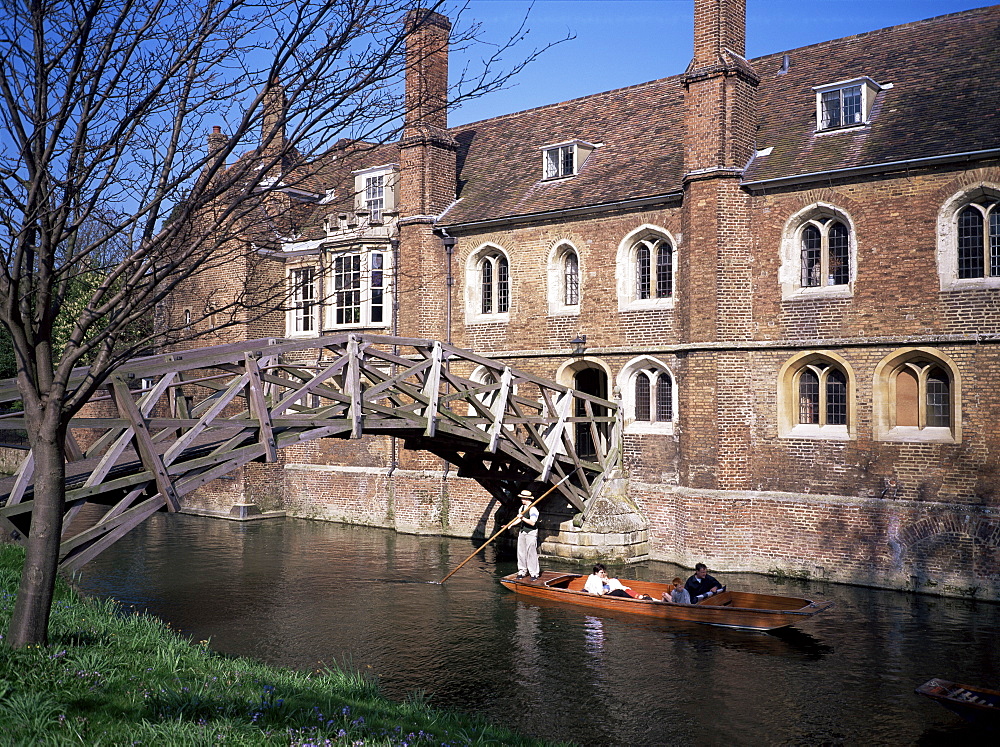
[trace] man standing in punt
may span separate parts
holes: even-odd
[[[532,580],[537,579],[540,574],[537,546],[537,524],[539,517],[539,512],[536,506],[529,506],[535,498],[529,490],[522,490],[519,495],[522,505],[518,514],[519,522],[515,525],[519,533],[517,545],[517,562],[518,568],[517,577],[522,578],[529,574]]]

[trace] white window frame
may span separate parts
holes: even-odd
[[[845,211],[828,203],[816,202],[798,211],[786,223],[782,235],[780,277],[782,300],[830,298],[849,298],[853,296],[857,275],[857,235],[854,222]],[[846,284],[810,286],[802,286],[802,234],[809,225],[819,228],[824,239],[822,245],[824,267],[828,256],[828,232],[834,221],[843,223],[848,229],[848,245],[849,279]]]
[[[389,328],[391,324],[393,284],[392,255],[389,246],[358,246],[348,250],[330,252],[327,263],[327,273],[328,295],[325,314],[325,326],[329,329]],[[354,289],[337,288],[338,265],[358,257],[358,287]],[[338,321],[338,312],[341,308],[341,294],[356,290],[358,297],[358,318]],[[381,320],[373,319],[375,307],[381,307]],[[381,304],[376,303],[377,290],[381,290]],[[373,266],[378,262],[376,258],[380,258],[382,267]],[[381,281],[381,286],[373,286],[373,281]]]
[[[958,216],[968,205],[976,205],[982,210],[982,203],[992,204],[989,210],[1000,212],[1000,183],[983,182],[955,194],[942,205],[938,213],[937,222],[937,259],[940,291],[955,291],[1000,288],[1000,275],[991,275],[987,274],[980,278],[958,278]]]
[[[865,126],[869,123],[875,98],[880,91],[891,89],[894,84],[879,84],[867,76],[863,76],[854,79],[844,80],[811,88],[815,93],[816,121],[816,129],[818,133],[849,130]],[[824,98],[834,93],[839,93],[841,118],[843,115],[843,92],[859,88],[861,103],[854,122],[831,124],[824,123],[825,115]]]
[[[678,417],[679,400],[677,380],[667,364],[653,357],[641,356],[630,361],[622,368],[617,378],[617,386],[621,396],[621,404],[624,414],[624,433],[631,434],[673,435]],[[671,419],[667,421],[657,421],[656,378],[664,374],[670,377],[671,385]],[[650,382],[650,421],[641,421],[636,419],[635,385],[637,376],[645,376]]]
[[[396,214],[399,164],[386,164],[352,172],[355,178],[355,214],[368,217],[361,219],[369,224],[382,225],[388,216]]]
[[[542,179],[548,181],[571,177],[579,174],[590,153],[600,146],[580,140],[571,140],[542,147]]]
[[[556,243],[549,254],[547,265],[547,291],[548,313],[553,316],[572,315],[579,315],[582,301],[582,284],[583,270],[580,253],[574,245],[568,241],[561,240]],[[575,255],[577,262],[577,301],[574,305],[566,303],[567,297],[567,287],[566,283],[567,271],[567,262],[569,255]]]
[[[319,335],[322,304],[321,280],[322,274],[319,267],[315,265],[300,265],[288,268],[286,276],[289,302],[286,318],[286,333],[288,337],[315,337]],[[305,287],[301,281],[301,275],[306,272],[312,272],[311,283]],[[304,287],[311,288],[312,298],[304,298],[301,292]],[[309,308],[309,314],[304,313],[304,308]]]
[[[508,322],[510,318],[510,311],[513,306],[513,270],[508,253],[496,244],[484,244],[471,253],[466,261],[465,308],[466,323],[471,324],[493,322]],[[493,289],[493,311],[483,312],[482,276],[483,265],[488,262],[492,263],[494,270],[492,281]],[[503,312],[496,311],[499,294],[499,274],[496,270],[500,257],[506,259],[508,274],[507,280],[508,302],[507,310]]]
[[[678,243],[671,233],[660,227],[647,224],[632,231],[619,243],[616,259],[616,280],[619,311],[673,309],[678,290]],[[638,298],[637,287],[637,278],[638,266],[636,257],[639,246],[643,241],[651,245],[660,240],[667,242],[671,247],[671,265],[672,287],[670,296],[661,298],[652,297],[645,299]],[[651,254],[651,272],[652,282],[655,287],[655,254]]]

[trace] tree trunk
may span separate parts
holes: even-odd
[[[61,435],[62,427],[52,427],[49,421],[57,418],[46,416],[45,423],[32,445],[35,461],[34,504],[26,549],[25,563],[7,637],[7,644],[14,648],[30,645],[43,645],[47,643],[47,632],[57,571],[64,510],[65,482],[65,443]]]

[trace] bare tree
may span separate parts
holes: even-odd
[[[120,363],[149,344],[147,320],[174,288],[252,251],[248,243],[272,193],[288,187],[288,164],[304,162],[338,138],[375,144],[395,137],[403,119],[402,77],[406,36],[419,29],[425,12],[443,10],[438,2],[412,3],[403,0],[273,1],[265,4],[233,0],[7,0],[0,9],[0,250],[5,254],[0,279],[0,319],[11,337],[27,432],[35,463],[34,499],[26,561],[7,642],[14,647],[45,642],[57,566],[63,514],[67,424]],[[502,59],[517,38],[487,54],[473,73],[466,69],[448,104],[501,87],[538,51],[505,68]],[[163,339],[177,340],[195,334],[191,324],[160,329]],[[476,42],[477,27],[452,34],[452,46]],[[74,366],[90,365],[86,376],[70,376]]]

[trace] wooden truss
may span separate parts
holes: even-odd
[[[75,417],[69,425],[65,527],[88,502],[109,507],[96,524],[63,539],[60,566],[77,569],[158,510],[179,511],[187,494],[251,461],[275,462],[280,448],[319,438],[388,435],[403,439],[406,448],[428,450],[457,466],[459,476],[473,478],[505,504],[529,483],[553,483],[570,476],[556,489],[569,504],[582,513],[620,457],[620,424],[617,405],[438,341],[354,334],[300,340],[257,340],[136,359],[117,369],[106,385],[107,395],[88,406],[117,411],[116,417]],[[30,450],[14,476],[0,482],[0,524],[21,542],[30,533],[34,467]],[[23,417],[17,413],[0,417],[0,434],[23,432]],[[19,399],[13,382],[0,382],[0,403]],[[577,440],[596,454],[578,455]]]

